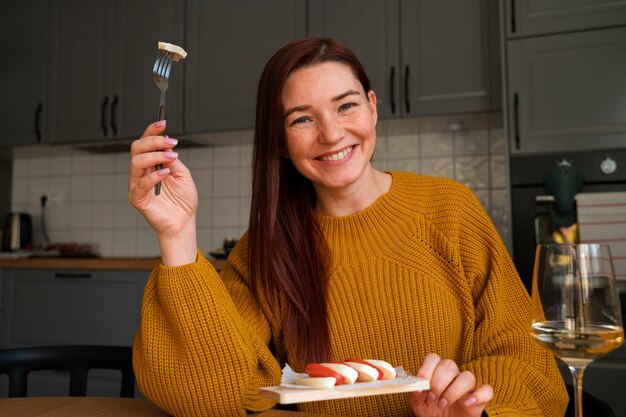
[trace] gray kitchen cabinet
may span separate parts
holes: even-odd
[[[265,0],[261,2],[245,0],[213,1],[187,0],[186,34],[188,59],[185,65],[185,133],[192,133],[225,130],[245,129],[254,127],[257,84],[263,68],[273,53],[287,43],[305,35],[305,0]]]
[[[149,123],[157,119],[160,93],[152,77],[152,69],[158,52],[157,43],[161,41],[182,45],[184,33],[184,2],[176,0],[139,0],[128,2],[117,0],[106,2],[98,0],[61,0],[52,2],[51,13],[51,41],[50,94],[52,103],[49,107],[50,143],[88,142],[138,137]],[[176,63],[172,69],[167,97],[168,115],[168,133],[180,133],[182,129],[183,64]]]
[[[42,141],[44,135],[46,101],[46,82],[48,59],[48,32],[49,0],[11,0],[0,2],[0,49],[3,55],[3,62],[0,66],[0,80],[2,80],[2,100],[0,100],[0,146],[11,146],[36,144]]]
[[[626,0],[501,0],[505,13],[505,19],[506,37],[511,38],[550,34],[617,26],[626,24]]]
[[[0,270],[1,318],[1,347],[6,348],[26,346],[47,345],[97,344],[131,346],[140,321],[142,298],[149,271],[141,270],[75,270],[6,269]],[[61,372],[41,371],[33,373],[29,378],[29,395],[68,395],[68,375]],[[87,395],[119,396],[119,372],[114,371],[94,370],[90,375]],[[6,380],[0,378],[0,395],[7,395]]]
[[[507,113],[511,154],[544,153],[562,151],[620,148],[626,147],[626,85],[624,81],[626,72],[626,27],[529,38],[507,41],[508,109]]]
[[[336,37],[352,49],[362,62],[371,79],[372,87],[377,93],[379,114],[382,118],[480,111],[501,107],[499,57],[499,44],[491,39],[499,39],[497,2],[492,0],[476,4],[458,0],[432,2],[421,0],[368,0],[310,0],[308,4],[308,28],[310,36],[327,36]]]
[[[132,345],[135,333],[139,324],[143,291],[150,271],[102,270],[62,270],[8,269],[3,271],[3,310],[1,343],[4,348],[37,345],[62,344],[79,344]]]

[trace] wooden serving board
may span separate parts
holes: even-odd
[[[350,385],[341,385],[330,388],[313,388],[305,386],[287,385],[260,388],[260,394],[263,396],[281,404],[287,404],[327,400],[396,393],[428,390],[430,386],[428,379],[412,376],[408,376],[391,380],[357,383]]]

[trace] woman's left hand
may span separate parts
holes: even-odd
[[[431,353],[426,356],[417,376],[430,379],[430,391],[414,392],[409,394],[408,401],[416,417],[480,417],[487,402],[493,398],[493,389],[489,384],[476,388],[476,378],[474,374],[468,371],[461,372],[453,360],[441,359],[437,354]]]

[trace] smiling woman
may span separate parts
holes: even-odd
[[[378,358],[430,380],[430,390],[402,395],[382,395],[298,404],[299,410],[326,414],[370,416],[426,416],[537,415],[562,416],[568,399],[554,358],[529,338],[530,305],[528,296],[493,225],[471,191],[455,181],[414,174],[376,170],[370,163],[376,144],[376,96],[358,59],[342,44],[332,39],[304,38],[285,46],[269,60],[260,78],[257,100],[250,223],[219,274],[196,247],[195,219],[198,195],[189,171],[175,153],[158,150],[175,147],[175,141],[162,135],[164,124],[152,124],[131,148],[130,201],[146,218],[158,235],[163,259],[155,266],[146,288],[141,323],[134,346],[134,365],[141,392],[173,415],[240,415],[270,408],[275,404],[259,395],[259,387],[280,385],[282,365],[288,363],[295,372],[303,372],[307,364],[341,362],[351,358]],[[149,191],[161,180],[162,194],[157,198]],[[160,162],[165,169],[154,173],[152,167]]]

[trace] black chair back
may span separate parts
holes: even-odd
[[[134,397],[135,378],[132,365],[132,348],[117,346],[98,346],[86,345],[84,346],[48,346],[0,349],[0,374],[7,374],[9,379],[9,397],[26,397],[28,376],[31,371],[49,370],[68,371],[70,375],[70,381],[69,396],[85,396],[87,388],[87,374],[92,369],[105,369],[120,370],[122,374],[121,382],[120,397]]]

